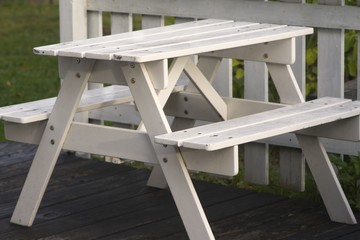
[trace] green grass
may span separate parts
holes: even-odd
[[[58,5],[44,4],[36,4],[22,3],[22,1],[2,1],[0,4],[0,106],[4,106],[24,102],[55,96],[56,96],[60,85],[57,69],[57,59],[50,57],[42,57],[34,55],[32,52],[33,47],[59,42],[59,22]],[[3,133],[2,124],[1,124],[0,140],[4,140]]]

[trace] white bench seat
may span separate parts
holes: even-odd
[[[8,106],[0,108],[0,119],[5,121],[10,122],[25,124],[44,120],[48,119],[53,107],[56,100],[56,97],[24,103]],[[77,112],[87,111],[95,109],[119,104],[129,102],[133,100],[130,92],[128,86],[114,86],[116,85],[102,88],[95,89],[84,92],[79,105]]]
[[[181,146],[188,148],[205,150],[210,151],[221,149],[236,145],[267,138],[283,134],[321,125],[339,120],[357,116],[360,114],[360,102],[343,99],[327,97],[308,102],[292,105],[277,109],[256,114],[198,127],[157,136],[154,141],[161,144]]]

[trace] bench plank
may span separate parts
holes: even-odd
[[[158,136],[154,139],[158,143],[181,146],[190,148],[207,150],[210,151],[270,137],[311,127],[358,115],[360,112],[360,102],[352,102],[348,100],[326,97],[309,102],[289,106],[261,113],[207,125],[191,129],[180,131],[173,133]]]
[[[20,123],[24,124],[32,122],[40,121],[48,119],[51,112],[54,104],[56,100],[56,97],[50,98],[26,103],[14,105],[6,107],[0,108],[0,119],[11,122]],[[76,112],[87,111],[99,108],[128,102],[132,101],[132,97],[128,87],[124,86],[110,86],[108,87],[100,88],[91,90],[84,92],[79,106]]]

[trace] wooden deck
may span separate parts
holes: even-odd
[[[31,228],[20,227],[9,223],[10,218],[36,148],[36,146],[6,142],[0,144],[0,239],[40,239],[44,240],[77,239],[179,239],[188,239],[184,228],[169,191],[146,187],[146,182],[149,172],[145,170],[134,169],[123,165],[115,165],[95,160],[83,160],[65,152],[61,155],[34,224]],[[212,228],[217,239],[262,239],[339,239],[343,240],[360,239],[360,224],[352,226],[330,222],[324,207],[316,203],[299,200],[290,200],[284,197],[221,186],[204,182],[195,182],[196,187]],[[360,220],[360,214],[357,212],[357,219]]]

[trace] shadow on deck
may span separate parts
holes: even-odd
[[[6,142],[0,144],[0,239],[40,239],[44,240],[79,239],[188,239],[184,228],[169,191],[146,187],[146,181],[149,175],[148,171],[135,169],[122,165],[114,165],[95,160],[85,160],[66,153],[62,153],[54,172],[34,224],[31,228],[20,227],[9,223],[11,215],[20,192],[36,148],[36,146]],[[205,182],[194,182],[217,240],[218,239],[308,239],[360,239],[360,226],[331,223],[323,206],[316,203],[299,200],[291,200],[284,197],[221,186]],[[360,215],[356,213],[358,221]]]

